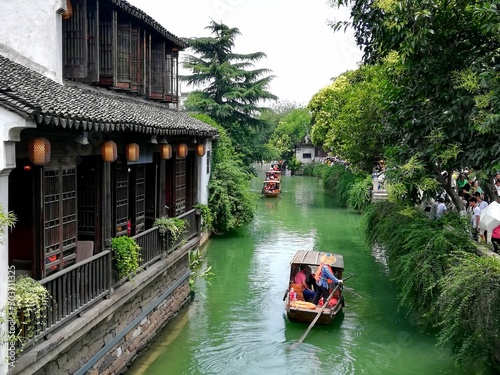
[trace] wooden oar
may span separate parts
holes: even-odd
[[[328,303],[331,298],[340,286],[340,284],[338,284],[333,290],[330,294],[327,299],[324,303],[321,309],[317,314],[313,321],[310,324],[305,332],[298,341],[291,346],[290,349],[294,346],[299,344],[302,343],[305,338],[317,321],[323,312],[324,310],[328,305]],[[342,280],[344,281],[348,280],[350,278],[355,275],[354,273]],[[340,300],[339,303],[341,303]]]

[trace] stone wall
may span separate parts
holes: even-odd
[[[61,374],[87,374],[98,375],[118,374],[124,371],[135,357],[182,307],[190,299],[189,276],[189,251],[198,245],[199,237],[196,242],[189,243],[167,258],[156,263],[146,270],[137,275],[135,279],[122,285],[115,291],[110,299],[102,301],[43,342],[28,350],[20,358],[12,374],[54,375]]]

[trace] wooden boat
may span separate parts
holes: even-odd
[[[263,186],[262,190],[262,194],[266,197],[278,197],[281,191],[280,185],[280,181],[278,180],[265,180]]]
[[[301,266],[309,266],[311,270],[311,278],[314,279],[314,274],[321,263],[320,259],[329,253],[323,252],[298,250],[291,261],[290,267],[289,285],[285,293],[285,306],[288,319],[293,322],[310,323],[316,318],[317,314],[321,311],[322,307],[315,305],[311,302],[304,301],[300,286],[293,283],[294,277],[299,270]],[[342,309],[344,305],[344,299],[341,288],[337,288],[328,306],[323,311],[315,324],[328,325],[332,323],[335,317]],[[335,258],[335,262],[330,266],[338,278],[342,280],[342,275],[344,268],[344,260],[342,255],[338,254],[332,254]],[[290,300],[290,291],[292,287],[296,296],[295,300]]]

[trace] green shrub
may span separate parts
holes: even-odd
[[[452,266],[446,271],[446,276],[439,280],[439,285],[441,293],[434,303],[433,313],[440,317],[438,325],[441,329],[438,335],[438,344],[443,345],[450,345],[458,361],[462,363],[474,363],[476,373],[486,373],[485,367],[498,363],[495,353],[500,353],[500,265],[497,259],[486,257],[479,257],[475,255],[462,252],[458,252],[454,256]]]
[[[382,201],[368,205],[363,220],[369,243],[383,246],[387,254],[392,277],[398,287],[401,305],[406,307],[418,317],[418,322],[423,325],[439,327],[438,338],[440,345],[450,344],[459,362],[492,364],[495,360],[495,353],[500,351],[499,331],[500,327],[500,266],[496,259],[478,257],[475,253],[477,244],[471,241],[465,218],[451,212],[439,220],[432,220],[418,207]]]
[[[155,227],[159,227],[160,231],[164,233],[169,233],[173,242],[176,243],[186,231],[186,222],[184,219],[172,217],[162,216],[163,217],[156,218],[152,225]]]
[[[348,197],[347,202],[349,207],[359,211],[364,211],[368,206],[371,202],[371,192],[372,180],[370,175],[363,177],[358,177],[350,188],[348,192]]]
[[[8,341],[13,344],[17,342],[23,344],[35,335],[36,329],[44,325],[48,309],[48,302],[51,297],[47,289],[37,281],[29,277],[19,276],[16,281],[8,284],[9,294],[15,295],[15,303],[8,304],[7,313],[7,318],[16,325],[16,330],[14,333],[9,330]]]
[[[136,274],[140,264],[141,259],[140,256],[140,248],[133,238],[123,236],[121,237],[113,238],[111,243],[113,252],[113,258],[115,262],[115,266],[118,273],[119,278],[127,277],[132,278]]]

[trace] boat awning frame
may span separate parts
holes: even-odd
[[[335,256],[336,260],[332,267],[337,268],[344,269],[344,260],[342,255],[334,253],[314,251],[298,250],[292,259],[291,264],[302,264],[313,265],[317,266],[321,263],[320,260],[322,256],[329,254]]]

